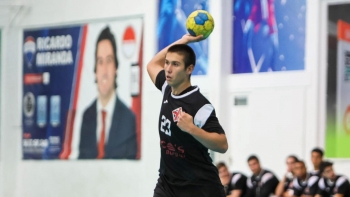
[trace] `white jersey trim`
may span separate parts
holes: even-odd
[[[171,93],[171,96],[176,99],[184,98],[185,97],[199,90],[199,88],[197,85],[196,88],[182,95],[173,95],[175,94]]]
[[[273,174],[271,173],[266,173],[262,176],[261,181],[263,184],[267,182],[268,181],[273,178]]]
[[[340,186],[347,180],[346,177],[342,176],[338,178],[336,182],[336,187],[339,187]]]
[[[310,187],[314,185],[319,179],[319,177],[315,176],[311,176],[308,181],[308,186]]]
[[[232,179],[231,184],[234,185],[235,185],[237,181],[241,178],[241,174],[235,174]]]
[[[247,179],[247,184],[248,188],[253,188],[253,186],[252,182],[250,178]]]
[[[164,95],[165,90],[168,84],[167,85],[167,81],[165,81],[162,87],[162,94]]]
[[[194,118],[194,123],[197,127],[202,128],[210,116],[214,109],[214,107],[210,104],[205,104],[198,110]]]
[[[321,178],[319,181],[318,185],[320,189],[324,190],[326,187],[324,181],[325,181],[324,178]]]
[[[303,188],[302,187],[299,183],[298,179],[296,178],[294,178],[293,182],[293,186],[297,189],[299,190]]]

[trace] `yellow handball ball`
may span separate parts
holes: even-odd
[[[195,36],[203,35],[204,38],[206,38],[210,35],[214,28],[214,20],[213,18],[207,11],[203,10],[196,10],[189,15],[186,22],[186,28],[190,35]]]

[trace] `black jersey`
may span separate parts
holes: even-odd
[[[293,177],[287,177],[284,184],[284,192],[288,191],[293,189]]]
[[[334,182],[330,181],[330,180],[325,178],[321,178],[318,184],[318,190],[317,194],[319,194],[323,197],[332,197],[336,194],[343,194],[344,196],[345,197],[350,197],[350,186],[349,181],[346,177],[337,175],[336,178]]]
[[[224,131],[218,121],[213,107],[210,103],[200,92],[198,86],[191,86],[181,94],[176,96],[172,94],[171,87],[167,84],[164,70],[157,75],[155,86],[162,91],[163,97],[159,120],[159,130],[161,154],[160,169],[159,168],[160,175],[167,184],[179,186],[184,185],[222,185],[218,175],[218,170],[213,164],[207,148],[204,146],[191,135],[181,130],[177,125],[178,116],[181,111],[185,112],[193,117],[194,123],[197,127],[201,128],[207,132],[216,132],[224,135]]]
[[[275,192],[275,190],[279,182],[276,176],[271,172],[267,170],[262,170],[258,176],[254,175],[248,179],[247,180],[247,197],[268,197]]]
[[[309,195],[313,196],[317,193],[318,187],[319,176],[312,175],[311,172],[309,175],[308,173],[306,180],[304,181],[299,178],[295,178],[293,181],[293,195],[298,196],[305,195]]]
[[[312,170],[310,173],[310,175],[315,176],[321,177],[320,171],[318,170]]]
[[[233,190],[241,190],[242,192],[240,196],[244,196],[246,191],[247,186],[246,185],[247,177],[244,175],[240,173],[232,173],[230,181],[227,187],[226,194],[226,195],[230,195],[231,194]]]

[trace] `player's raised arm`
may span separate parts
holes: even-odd
[[[156,54],[147,65],[147,70],[150,77],[153,83],[155,83],[156,78],[158,74],[161,70],[163,70],[165,62],[165,57],[169,47],[175,44],[187,44],[193,42],[197,42],[203,39],[203,37],[202,35],[195,37],[188,34],[186,34],[180,39],[171,44]]]

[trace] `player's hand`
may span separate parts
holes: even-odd
[[[195,36],[193,36],[189,34],[185,34],[182,38],[182,40],[186,43],[198,42],[202,40],[204,40],[204,39],[203,35]]]
[[[179,115],[178,122],[177,121],[177,126],[183,131],[189,133],[189,131],[194,127],[192,126],[196,126],[193,123],[193,117],[187,113],[182,111],[181,111]]]

